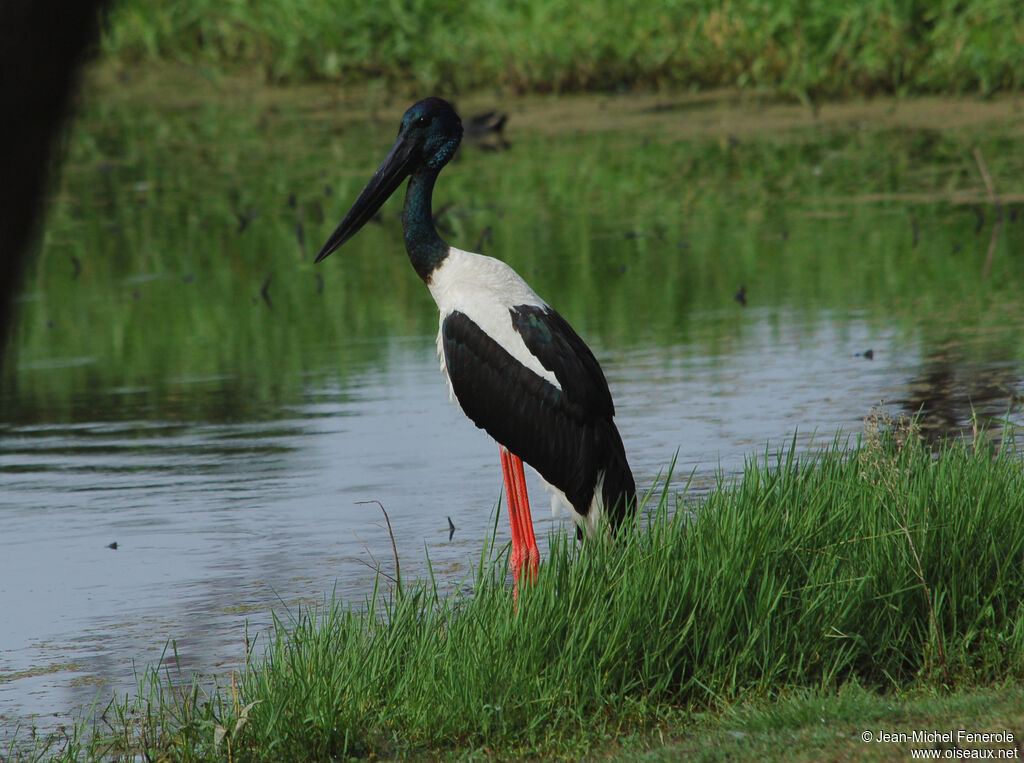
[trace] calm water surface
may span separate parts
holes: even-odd
[[[376,566],[393,573],[392,551],[379,507],[360,501],[379,501],[390,511],[404,575],[424,574],[427,554],[444,585],[455,586],[473,565],[493,524],[501,483],[496,446],[448,401],[430,336],[388,339],[384,370],[352,379],[345,388],[309,389],[304,403],[269,412],[265,420],[224,423],[152,420],[132,403],[138,391],[110,390],[107,411],[117,409],[117,420],[0,428],[0,610],[5,613],[0,630],[0,697],[5,735],[20,720],[46,726],[100,697],[133,689],[135,670],[158,662],[168,640],[174,640],[182,667],[209,673],[237,666],[244,652],[244,636],[267,628],[272,608],[283,615],[298,602],[319,602],[333,594],[357,602],[372,588]],[[730,354],[709,359],[685,344],[609,354],[598,349],[618,404],[618,419],[641,489],[652,485],[678,449],[678,474],[693,473],[696,492],[714,482],[716,472],[737,473],[745,458],[797,436],[802,447],[827,443],[838,430],[855,434],[872,404],[906,398],[922,366],[920,352],[855,318],[820,315],[814,323],[747,310],[745,339]],[[562,520],[552,520],[536,476],[529,475],[541,545]],[[218,395],[221,379],[192,380],[195,395]],[[449,540],[448,516],[457,528]]]
[[[135,688],[135,674],[159,663],[171,642],[183,671],[222,675],[243,663],[247,633],[261,644],[272,617],[336,596],[358,606],[374,584],[376,568],[393,575],[392,547],[377,501],[390,515],[404,576],[423,576],[429,559],[440,585],[451,591],[466,580],[493,528],[507,542],[507,521],[497,515],[501,484],[497,446],[449,401],[433,346],[437,312],[405,260],[394,205],[329,262],[314,269],[309,261],[387,148],[397,121],[357,115],[331,128],[340,111],[326,88],[315,111],[196,91],[178,105],[120,95],[120,86],[87,105],[70,145],[40,255],[26,283],[19,330],[0,385],[0,751],[19,725],[50,729]],[[838,432],[854,436],[880,399],[891,412],[925,410],[928,428],[948,433],[966,425],[971,411],[1022,423],[1012,404],[1024,391],[1019,331],[1023,218],[1008,212],[990,280],[980,278],[990,230],[972,207],[912,202],[851,207],[841,202],[850,192],[898,193],[931,181],[936,163],[947,162],[953,179],[973,176],[970,139],[874,140],[848,120],[827,131],[811,120],[805,134],[780,133],[781,140],[680,138],[678,127],[704,113],[658,112],[643,117],[642,129],[551,136],[516,113],[510,152],[466,152],[438,184],[449,241],[505,258],[570,319],[595,350],[609,379],[628,456],[641,489],[652,487],[677,453],[677,485],[693,474],[690,501],[751,458],[796,443],[800,451],[829,444]],[[566,525],[550,517],[546,495],[528,470],[540,545]],[[744,282],[752,294],[747,308],[732,299]],[[275,88],[262,99],[290,97]]]

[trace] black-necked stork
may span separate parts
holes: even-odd
[[[535,576],[540,555],[534,537],[522,461],[537,470],[556,500],[568,505],[579,533],[594,537],[604,522],[616,529],[636,508],[636,488],[620,436],[613,421],[614,406],[604,374],[592,352],[562,316],[545,303],[512,268],[500,260],[448,246],[436,232],[431,211],[432,190],[441,168],[453,157],[464,133],[460,119],[451,105],[441,98],[428,98],[413,105],[402,117],[397,140],[353,205],[316,257],[316,263],[330,255],[367,223],[405,178],[409,178],[402,218],[406,248],[414,269],[426,284],[441,313],[437,347],[450,392],[469,418],[499,443],[512,536],[511,564],[517,585],[522,566],[528,563],[530,576]]]

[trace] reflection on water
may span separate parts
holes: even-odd
[[[102,696],[133,689],[133,670],[156,663],[170,638],[185,669],[212,673],[239,665],[246,635],[266,629],[272,608],[284,616],[298,602],[318,602],[334,593],[357,604],[373,585],[375,564],[391,573],[391,546],[378,506],[358,501],[380,501],[389,511],[405,575],[424,574],[427,552],[440,582],[453,586],[468,573],[493,525],[501,481],[495,444],[448,401],[430,336],[386,340],[385,360],[378,369],[355,375],[341,388],[309,388],[303,400],[251,420],[156,420],[138,390],[111,390],[93,402],[95,418],[77,424],[8,424],[0,429],[0,691],[0,740],[27,716],[43,727]],[[812,322],[747,308],[743,334],[728,353],[708,357],[696,343],[619,352],[597,347],[616,399],[619,423],[641,490],[651,485],[678,449],[678,475],[693,474],[697,491],[713,483],[715,472],[737,473],[749,455],[786,444],[796,433],[800,447],[829,442],[838,430],[856,434],[862,418],[881,397],[915,408],[937,361],[863,321],[821,314]],[[553,527],[539,483],[530,473],[541,545]],[[194,396],[221,395],[222,379],[197,379],[182,387]],[[999,388],[1020,395],[1020,369],[1000,368]],[[1007,395],[979,400],[999,414],[1006,412]],[[508,538],[505,522],[498,522],[499,538]],[[458,528],[449,541],[448,516]]]
[[[913,377],[907,381],[905,395],[895,402],[909,415],[918,417],[922,432],[931,443],[953,434],[969,435],[972,428],[980,423],[986,426],[993,435],[998,435],[1002,428],[1001,420],[1018,408],[1024,400],[1020,393],[1021,385],[1021,373],[1016,363],[1006,361],[979,366],[965,363],[952,348],[945,348],[942,352],[933,350],[927,353]]]

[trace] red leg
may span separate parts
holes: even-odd
[[[529,580],[535,581],[539,566],[539,550],[536,543],[533,527],[523,464],[522,460],[517,456],[511,455],[517,499],[518,516],[520,523],[520,541],[525,546],[523,550],[529,565],[528,570]]]
[[[513,456],[506,448],[500,446],[500,456],[505,488],[505,499],[508,510],[512,542],[512,548],[510,562],[514,577],[514,589],[517,595],[519,575],[522,565],[524,553],[523,542],[520,531],[518,500],[518,492],[514,483],[514,470],[512,462]]]
[[[512,550],[510,559],[514,580],[514,600],[518,595],[518,583],[524,564],[528,562],[528,578],[531,582],[536,579],[539,565],[539,552],[534,535],[522,460],[502,446],[500,452],[512,539]]]

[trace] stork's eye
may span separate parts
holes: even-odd
[[[425,127],[429,125],[431,121],[429,117],[424,115],[425,116],[420,116],[414,119],[413,125],[420,128]]]

